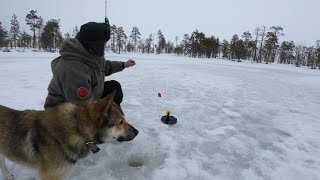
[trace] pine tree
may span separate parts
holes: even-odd
[[[276,53],[278,46],[278,41],[280,36],[284,36],[285,34],[281,31],[283,31],[283,28],[280,26],[272,26],[270,29],[274,36],[273,46],[273,50],[271,56],[271,62],[273,63],[275,61]]]
[[[146,47],[145,45],[146,51],[148,54],[151,53],[152,44],[153,38],[151,33],[149,36],[150,37],[146,39]]]
[[[230,42],[230,46],[231,58],[233,60],[236,58],[235,53],[236,55],[237,41],[239,41],[239,38],[237,34],[234,34]]]
[[[110,36],[110,41],[109,41],[111,44],[111,48],[112,52],[114,52],[115,54],[116,50],[116,44],[117,38],[116,40],[117,32],[117,27],[114,25],[113,24],[110,28],[110,32],[111,30],[110,34],[111,38]]]
[[[218,53],[219,47],[220,46],[219,43],[219,39],[214,37],[215,36],[212,36],[208,38],[205,37],[202,41],[201,44],[201,49],[204,49],[205,50],[204,55],[208,58],[212,58],[212,57],[216,58]],[[201,56],[203,56],[202,53]]]
[[[179,39],[179,37],[177,36],[175,36],[175,45],[176,47]]]
[[[14,13],[11,20],[11,27],[10,31],[11,35],[11,39],[14,43],[14,46],[16,49],[17,45],[17,41],[19,37],[20,31],[20,27],[19,23],[17,19],[17,17]]]
[[[246,59],[250,59],[251,49],[249,49],[249,44],[252,39],[251,33],[249,31],[245,31],[247,32],[244,32],[242,36],[244,39],[245,50],[246,52],[245,57]]]
[[[174,53],[178,55],[178,56],[183,54],[184,53],[183,50],[183,44],[179,44],[181,45],[177,45],[174,50]]]
[[[6,40],[8,32],[7,34],[7,31],[3,28],[2,23],[1,21],[0,24],[0,47],[2,47],[6,46],[6,44],[7,40]]]
[[[125,33],[123,29],[123,27],[118,27],[116,33],[116,39],[118,50],[119,55],[121,51],[122,50],[124,45],[125,45],[127,39],[127,35]]]
[[[223,40],[221,50],[222,48],[222,56],[223,58],[227,58],[230,59],[230,45],[228,41],[227,40]]]
[[[289,42],[287,41],[283,41],[280,47],[279,58],[280,61],[278,61],[282,64],[283,63],[292,64],[294,59],[293,53],[294,51],[295,46],[293,41]],[[296,66],[300,66],[301,64],[301,60],[299,57],[296,62]]]
[[[218,37],[214,38],[216,37],[212,36],[213,48],[212,52],[213,50],[213,57],[216,58],[217,58],[220,50],[220,42]]]
[[[272,32],[268,32],[266,35],[266,39],[264,47],[265,49],[265,58],[264,58],[266,63],[269,64],[267,63],[273,62],[274,52],[275,47],[274,46],[274,45],[279,42],[278,41],[277,36]]]
[[[201,57],[205,56],[206,49],[204,47],[203,43],[205,42],[205,38],[206,38],[204,33],[197,30],[191,34],[190,40],[191,52],[191,56],[193,57],[197,57],[201,58]]]
[[[259,52],[258,62],[260,62],[261,64],[262,60],[262,55],[264,40],[265,36],[266,28],[265,26],[262,26],[260,30],[261,30],[259,36],[261,36]]]
[[[164,50],[166,46],[166,42],[165,38],[160,29],[159,28],[157,35],[158,39],[157,54],[163,53]]]
[[[201,44],[202,46],[201,50],[202,49],[206,50],[205,51],[204,53],[205,57],[210,58],[212,57],[214,45],[213,46],[213,42],[211,38],[204,38]],[[201,56],[203,56],[202,53]]]
[[[40,15],[39,18],[38,18],[36,23],[36,27],[38,31],[38,49],[42,48],[41,47],[41,43],[40,42],[42,30],[44,25],[44,21],[42,17]]]
[[[75,37],[80,31],[78,26],[76,25],[73,29],[72,37]]]
[[[320,40],[317,40],[316,43],[316,65],[318,68],[319,70],[320,68]]]
[[[188,34],[184,34],[184,37],[182,41],[183,51],[185,56],[187,55],[191,56],[191,47],[190,36]]]
[[[174,44],[172,42],[168,41],[165,46],[165,53],[169,54],[173,53],[174,48]]]
[[[44,29],[41,36],[41,40],[42,46],[45,50],[50,51],[51,51],[54,49],[56,50],[61,44],[63,40],[63,38],[60,31],[60,24],[59,26],[60,20],[54,19],[52,19],[48,21],[44,27]]]
[[[143,39],[140,39],[138,42],[138,49],[137,47],[138,51],[139,52],[140,52],[144,53],[145,49],[145,45],[143,41]]]
[[[36,14],[37,12],[37,10],[31,10],[29,14],[26,15],[26,20],[25,18],[26,24],[30,26],[30,29],[33,33],[33,48],[37,47],[36,46],[36,30],[39,29],[39,26],[42,21],[42,25],[43,23],[43,18],[39,19],[38,15]],[[40,24],[39,22],[40,20]]]
[[[292,53],[289,58],[290,59],[292,58],[294,62],[297,67],[304,66],[306,64],[305,61],[305,51],[304,53],[305,47],[301,46],[303,45],[299,45],[294,47],[293,48]],[[291,42],[294,46],[294,42],[292,41]],[[295,55],[295,56],[293,55],[294,53]]]
[[[246,50],[245,43],[244,41],[240,39],[241,40],[236,41],[235,44],[235,49],[234,54],[235,58],[239,61],[237,62],[241,62],[241,59],[245,59],[246,55]]]
[[[252,40],[248,42],[247,49],[247,57],[250,61],[250,58],[253,62],[254,60],[254,53],[255,53],[257,48],[256,45],[256,41],[254,40]]]
[[[317,54],[316,56],[316,49],[313,47],[309,47],[308,49],[307,47],[306,55],[307,53],[306,57],[307,55],[307,66],[312,69],[316,69],[317,65],[316,58]]]
[[[25,47],[30,47],[32,39],[32,36],[31,36],[24,31],[21,35],[21,36],[20,40],[21,44],[20,43],[21,47],[27,48]]]
[[[145,40],[144,39],[140,39],[138,43],[139,44],[138,47],[138,52],[145,53],[146,49],[146,46],[144,42]]]
[[[135,28],[134,26],[131,32],[130,38],[131,38],[134,45],[134,52],[136,52],[137,47],[137,43],[141,38],[140,39],[141,33],[139,31],[138,27],[135,26]]]
[[[255,29],[255,33],[256,37],[254,43],[254,47],[253,45],[254,49],[254,56],[253,60],[254,62],[258,62],[257,52],[258,46],[258,38],[261,30],[260,27],[258,27]]]
[[[126,48],[127,52],[133,52],[134,50],[134,45],[130,40],[127,44]]]

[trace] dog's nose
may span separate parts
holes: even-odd
[[[134,132],[135,136],[138,135],[139,131],[136,129],[134,129]]]

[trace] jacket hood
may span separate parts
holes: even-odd
[[[59,52],[61,56],[52,61],[51,65],[52,71],[56,71],[55,70],[59,63],[61,58],[65,61],[79,61],[91,67],[99,67],[98,63],[97,62],[100,57],[97,56],[90,53],[85,49],[77,38],[66,38],[63,42],[60,47],[60,51]]]
[[[87,64],[92,66],[92,65],[96,64],[95,62],[98,57],[90,53],[85,49],[77,38],[68,38],[64,40],[60,48],[60,50],[59,52],[61,56],[64,60],[78,60],[83,62]]]
[[[60,51],[59,52],[61,56],[55,59],[51,62],[51,67],[53,74],[55,70],[59,65],[61,61],[60,59],[62,58],[64,62],[65,61],[79,61],[91,67],[100,67],[101,65],[99,59],[102,57],[99,57],[90,53],[85,49],[77,38],[68,38],[63,41],[63,42],[60,47]]]

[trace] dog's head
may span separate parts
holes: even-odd
[[[91,110],[90,116],[92,117],[96,127],[98,128],[97,133],[98,139],[100,143],[106,142],[111,140],[115,140],[120,142],[125,141],[130,141],[136,137],[139,131],[136,129],[126,121],[124,114],[120,106],[113,102],[114,97],[115,95],[115,91],[104,98],[87,104]]]

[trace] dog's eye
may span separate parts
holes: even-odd
[[[123,120],[122,119],[119,123],[119,124],[123,124]]]

